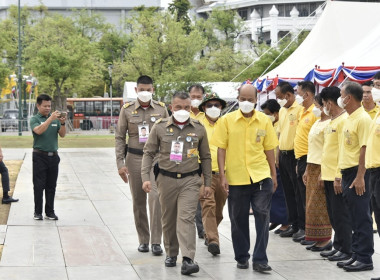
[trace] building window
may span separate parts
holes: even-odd
[[[299,16],[302,17],[308,17],[310,13],[310,10],[309,12],[310,7],[309,3],[307,4],[297,4],[296,7],[299,12]]]
[[[244,20],[247,20],[248,18],[248,9],[246,8],[242,9],[238,9],[238,13],[240,17]]]

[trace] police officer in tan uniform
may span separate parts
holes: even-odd
[[[146,204],[146,193],[142,190],[141,167],[143,152],[143,148],[153,124],[159,119],[169,117],[164,103],[152,100],[152,95],[154,91],[152,78],[146,76],[140,76],[137,81],[136,93],[138,98],[136,101],[127,103],[122,107],[115,136],[115,147],[117,166],[119,174],[126,184],[129,182],[132,196],[135,224],[140,244],[138,248],[139,252],[149,252],[149,240],[152,245],[151,247],[153,255],[162,255],[162,249],[160,245],[162,233],[161,218],[161,208],[159,202],[158,194],[152,169],[149,173],[151,177],[147,178],[152,181],[152,190],[148,197],[150,223],[148,223]],[[128,134],[128,144],[126,147],[126,134]]]
[[[200,175],[203,171],[205,189],[210,189],[211,183],[211,159],[206,130],[198,121],[190,118],[191,101],[188,93],[178,92],[173,95],[171,107],[173,114],[170,118],[161,119],[154,125],[144,148],[144,153],[141,171],[144,191],[149,192],[153,190],[150,178],[150,171],[157,152],[159,150],[157,176],[157,183],[162,212],[162,223],[165,249],[167,256],[165,260],[165,267],[171,267],[175,266],[180,247],[183,258],[181,273],[187,275],[198,272],[200,267],[194,262],[196,243],[196,235],[194,221],[199,195],[199,189],[203,183]],[[201,172],[199,168],[198,155],[201,163]],[[175,149],[179,148],[181,152],[176,154]],[[209,196],[209,191],[204,194]]]

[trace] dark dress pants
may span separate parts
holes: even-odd
[[[327,210],[331,224],[334,230],[334,236],[333,247],[337,250],[347,254],[352,254],[352,249],[351,247],[352,243],[352,230],[351,223],[349,215],[349,211],[343,197],[343,194],[335,194],[334,190],[333,181],[324,181]]]
[[[235,255],[235,260],[239,262],[246,262],[250,257],[249,251],[250,247],[249,220],[249,211],[251,204],[254,213],[256,233],[256,242],[253,254],[253,263],[263,264],[267,264],[268,262],[266,251],[269,235],[269,220],[271,204],[271,200],[273,192],[273,184],[272,179],[267,178],[258,183],[252,183],[249,185],[229,186],[228,207],[231,224],[232,241]]]
[[[307,157],[306,155],[297,159],[297,187],[298,187],[296,195],[298,219],[298,224],[299,228],[305,230],[305,224],[306,202],[306,187],[303,181],[303,176],[306,170],[307,162]]]
[[[352,239],[352,251],[357,260],[363,263],[368,264],[372,263],[372,256],[374,252],[373,229],[373,223],[370,211],[370,204],[369,177],[369,173],[366,171],[365,180],[365,190],[364,194],[360,196],[356,194],[355,187],[349,188],[356,177],[358,169],[358,166],[342,170],[342,179],[343,195],[345,202],[348,207],[353,232]]]
[[[298,218],[298,210],[297,206],[299,202],[297,201],[298,195],[297,196],[298,191],[296,170],[296,166],[297,162],[294,155],[294,151],[280,151],[279,160],[279,166],[281,179],[285,195],[287,210],[288,224],[292,226],[295,231],[298,231],[299,227]]]
[[[0,171],[2,184],[3,192],[4,194],[9,192],[8,191],[10,190],[9,181],[9,175],[8,170],[3,161],[0,161]]]
[[[58,155],[49,156],[41,153],[33,152],[33,179],[34,191],[35,213],[38,214],[42,214],[43,206],[43,192],[45,189],[45,213],[50,214],[54,213],[54,201],[57,182],[58,172],[58,168],[60,160]]]
[[[379,237],[380,235],[380,167],[378,168],[368,169],[369,175],[369,181],[371,197],[371,204],[375,219],[377,226]]]

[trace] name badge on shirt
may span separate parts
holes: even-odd
[[[145,143],[147,141],[149,134],[149,126],[147,125],[140,125],[138,126],[139,138],[139,143]]]
[[[257,143],[261,142],[261,137],[265,137],[266,135],[266,131],[262,129],[258,129],[257,132],[256,141]]]
[[[53,127],[57,127],[57,124],[55,123],[52,124]]]
[[[181,141],[173,140],[171,146],[170,161],[174,161],[178,163],[181,162],[182,162],[182,155],[184,143],[185,142]]]
[[[344,132],[345,137],[345,141],[346,145],[352,145],[352,140],[350,132],[348,130]]]

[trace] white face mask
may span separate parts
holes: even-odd
[[[345,98],[343,100],[342,97],[339,97],[337,101],[338,106],[343,109],[347,106],[346,105],[344,102]]]
[[[319,108],[315,107],[312,109],[313,114],[318,118],[320,117],[322,112],[321,111]]]
[[[302,104],[304,101],[303,97],[299,95],[296,95],[296,98],[295,98],[298,104],[302,105]]]
[[[276,122],[275,121],[275,116],[272,115],[268,115],[268,116],[272,123]]]
[[[190,117],[190,112],[185,110],[178,110],[173,112],[173,117],[174,115],[175,120],[181,123],[183,123],[187,121]]]
[[[330,110],[327,110],[327,107],[323,107],[323,111],[325,115],[330,116]]]
[[[239,102],[239,108],[242,112],[247,114],[248,113],[252,112],[254,109],[255,105],[256,104],[248,101],[242,101],[244,102]]]
[[[287,100],[285,99],[277,99],[277,101],[281,107],[284,107],[287,102]]]
[[[199,108],[197,107],[201,104],[201,100],[197,99],[193,99],[192,101],[191,99],[191,106],[194,108]]]
[[[219,117],[221,113],[221,109],[218,108],[214,106],[210,108],[206,108],[206,112],[205,110],[206,115],[213,119],[215,119]]]
[[[145,103],[150,101],[152,98],[152,92],[145,91],[141,91],[137,93],[137,96],[140,101]]]
[[[372,93],[372,97],[375,103],[376,102],[380,102],[380,90],[376,88],[373,87],[371,91]]]

